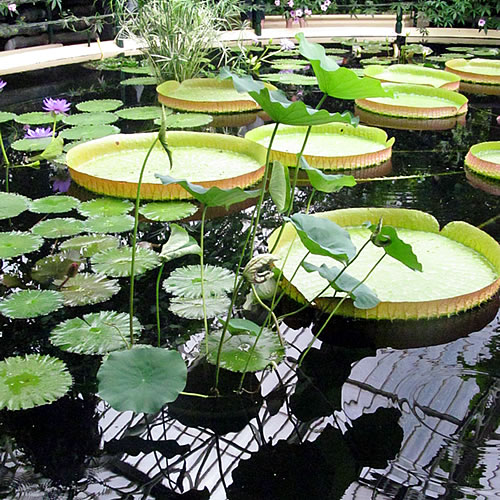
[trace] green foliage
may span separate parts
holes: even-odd
[[[139,213],[148,219],[155,221],[168,222],[185,218],[194,214],[198,210],[197,206],[191,203],[182,201],[169,201],[165,202],[153,202],[145,204],[139,208]]]
[[[73,210],[80,204],[79,200],[73,197],[64,195],[52,195],[32,201],[29,206],[29,211],[36,213],[62,213]]]
[[[193,237],[189,235],[185,229],[176,224],[171,224],[171,233],[169,239],[162,247],[160,256],[164,261],[168,261],[187,255],[193,254],[200,255],[201,253],[201,248]]]
[[[123,277],[130,276],[131,263],[132,257],[132,247],[122,247],[121,248],[111,249],[100,252],[92,256],[91,260],[93,267],[97,272],[113,277]],[[135,256],[135,265],[134,274],[139,275],[160,265],[160,260],[157,254],[153,251],[146,248],[137,248]]]
[[[282,213],[286,211],[290,203],[292,195],[288,168],[276,160],[273,164],[269,186],[269,193],[279,212]]]
[[[123,101],[116,99],[96,99],[82,102],[76,105],[76,107],[79,111],[84,112],[92,113],[99,112],[108,112],[113,111],[123,105]]]
[[[299,160],[301,169],[306,171],[309,181],[314,188],[319,191],[328,193],[340,191],[343,187],[352,187],[356,185],[356,181],[353,176],[340,174],[327,174],[320,170],[309,166],[305,158],[302,155]]]
[[[99,198],[82,203],[78,208],[78,212],[86,217],[101,216],[114,216],[128,213],[132,210],[133,206],[131,201],[105,197],[103,198]]]
[[[15,217],[23,212],[28,209],[30,201],[27,197],[13,193],[0,192],[0,219],[5,219]]]
[[[55,280],[54,285],[58,287],[64,298],[64,304],[67,306],[80,306],[99,303],[107,301],[114,295],[119,292],[120,288],[118,281],[109,279],[104,276],[90,273],[79,273],[67,280]]]
[[[56,219],[44,220],[38,223],[32,228],[32,232],[46,238],[60,238],[68,236],[73,236],[82,232],[86,229],[83,221],[71,218],[54,218]]]
[[[31,318],[48,314],[62,307],[63,305],[63,295],[59,292],[51,290],[25,290],[13,293],[6,298],[0,301],[0,313],[10,318],[20,319]]]
[[[7,259],[37,250],[43,245],[43,239],[39,236],[30,233],[15,231],[5,232],[0,233],[0,259]]]

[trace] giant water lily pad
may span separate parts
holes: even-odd
[[[461,115],[467,113],[467,107],[468,99],[464,96],[456,92],[445,89],[429,87],[418,85],[388,84],[384,84],[383,87],[392,91],[393,97],[382,97],[359,99],[355,101],[358,108],[374,113],[398,117],[407,117],[425,119],[430,119],[451,117]]]
[[[42,245],[44,240],[40,236],[30,233],[15,231],[10,232],[4,232],[0,233],[0,259],[6,259],[14,257],[38,250]]]
[[[263,176],[265,157],[265,149],[241,138],[220,134],[213,134],[190,132],[168,132],[165,137],[172,152],[173,165],[171,168],[168,155],[158,142],[147,162],[141,187],[141,198],[154,200],[188,198],[193,197],[178,184],[163,185],[155,174],[167,174],[178,179],[184,179],[208,187],[217,186],[221,188],[246,187],[258,181]],[[143,133],[127,135],[115,135],[77,146],[68,152],[67,160],[72,178],[79,184],[92,191],[122,198],[135,198],[137,193],[137,181],[147,152],[156,138],[157,134]]]
[[[489,141],[473,145],[468,152],[465,159],[465,164],[469,169],[478,174],[494,179],[500,180],[500,141]]]
[[[382,216],[384,224],[395,227],[401,239],[412,246],[414,253],[422,265],[423,272],[414,272],[398,261],[386,256],[364,283],[379,297],[380,305],[369,309],[356,309],[349,299],[344,301],[337,311],[339,315],[379,319],[413,319],[449,315],[471,308],[495,295],[500,285],[500,245],[484,232],[464,222],[450,222],[440,232],[438,222],[430,215],[415,210],[365,208],[361,209],[347,209],[315,214],[316,217],[332,221],[347,229],[357,249],[370,237],[370,231],[362,224],[366,221],[376,224]],[[316,300],[315,296],[324,289],[327,283],[318,273],[308,272],[300,266],[291,283],[292,276],[305,255],[306,250],[291,224],[287,224],[274,253],[280,260],[275,266],[284,269],[285,287],[288,293],[301,302],[314,300],[316,306],[326,311],[331,311],[337,306],[342,295],[330,288]],[[360,281],[366,276],[378,258],[383,255],[384,249],[370,244],[346,271]],[[336,265],[336,261],[324,255],[310,254],[305,261],[319,267],[323,264],[329,267]],[[273,245],[279,231],[275,231],[268,242]],[[291,244],[291,251],[283,268],[283,262]]]
[[[28,209],[29,204],[30,200],[27,197],[13,193],[0,192],[0,219],[3,219],[15,217],[23,212]]]
[[[79,200],[73,197],[64,195],[54,195],[34,200],[30,203],[29,210],[35,213],[63,213],[75,209],[80,204]]]
[[[63,305],[63,295],[59,292],[51,290],[24,290],[11,294],[0,302],[0,313],[10,318],[20,319],[21,318],[32,318],[48,314],[62,307]]]
[[[174,401],[185,387],[187,378],[187,370],[186,365],[179,353],[175,351],[158,348],[139,348],[124,351],[111,353],[102,365],[97,375],[99,383],[99,396],[107,402],[115,409],[119,411],[130,411],[148,413],[158,412],[166,403]]]
[[[91,259],[93,267],[97,272],[113,277],[121,277],[130,276],[130,272],[132,255],[132,247],[122,247],[115,249],[111,249],[95,254]],[[160,265],[160,258],[154,251],[144,248],[137,248],[135,256],[135,263],[134,274],[139,275]]]
[[[32,232],[46,238],[60,238],[69,236],[73,236],[82,232],[85,230],[84,222],[80,220],[71,218],[57,218],[55,219],[45,220],[38,223],[32,227]]]
[[[387,67],[378,65],[369,65],[364,70],[364,75],[385,82],[409,84],[416,84],[429,86],[437,88],[445,88],[449,90],[458,90],[460,82],[460,77],[445,71],[409,64],[396,64]]]
[[[64,395],[72,385],[72,378],[66,366],[61,360],[47,355],[31,354],[24,357],[19,356],[7,358],[0,362],[0,408],[6,408],[10,410],[28,409],[55,401]]]
[[[457,76],[461,79],[460,86],[461,91],[473,93],[482,93],[494,95],[500,95],[500,61],[485,59],[472,59],[468,60],[461,58],[445,62],[446,71]]]
[[[60,323],[51,333],[49,339],[52,344],[63,350],[79,354],[96,355],[102,355],[110,352],[129,348],[130,336],[129,314],[110,311],[102,311],[84,315],[83,318],[73,318]],[[133,334],[136,339],[140,334],[142,327],[137,319],[133,317]]]
[[[120,288],[117,280],[109,279],[104,276],[90,273],[80,273],[65,282],[62,280],[56,280],[54,284],[63,295],[65,306],[80,306],[99,303],[107,301],[114,295],[119,292]]]
[[[394,139],[388,139],[386,132],[380,129],[362,126],[354,127],[350,125],[341,123],[332,123],[325,125],[313,126],[304,151],[304,155],[308,163],[314,167],[324,169],[347,169],[371,166],[384,162],[391,157]],[[278,130],[272,145],[271,160],[277,160],[287,166],[295,166],[298,154],[304,141],[307,127],[281,126]],[[267,148],[273,131],[274,125],[266,125],[249,131],[245,137]]]
[[[119,247],[119,241],[116,237],[108,235],[84,235],[74,237],[61,243],[60,248],[64,250],[74,250],[84,257],[90,257],[95,254],[110,249]]]

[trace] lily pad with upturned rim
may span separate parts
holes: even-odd
[[[138,106],[136,107],[128,108],[124,108],[116,112],[116,115],[123,119],[132,120],[150,120],[154,119],[161,118],[162,114],[162,110],[161,106]],[[165,109],[165,115],[169,115],[173,111],[169,109]]]
[[[82,203],[78,208],[78,212],[86,217],[103,216],[113,216],[126,214],[133,209],[133,203],[127,200],[123,200],[114,198],[99,198]]]
[[[13,193],[0,192],[0,219],[12,218],[17,216],[28,209],[31,200],[25,196]]]
[[[205,312],[203,308],[203,303],[201,298],[194,298],[176,297],[171,299],[169,309],[172,313],[177,315],[186,319],[196,319],[200,320],[204,318],[205,314],[207,318],[214,318],[226,314],[231,301],[227,296],[207,296],[205,302]]]
[[[124,349],[129,347],[130,338],[129,321],[129,315],[125,313],[120,313],[113,311],[99,311],[101,312],[87,314],[80,318],[69,319],[57,325],[55,329],[51,331],[49,339],[51,343],[62,350],[79,354],[94,355],[102,355],[110,352]],[[134,316],[133,321],[133,330],[134,338],[138,338],[143,328]]]
[[[469,169],[477,174],[496,180],[500,180],[500,141],[489,141],[476,144],[470,147],[465,159],[465,164]]]
[[[50,403],[62,397],[72,385],[72,378],[63,361],[47,355],[31,354],[23,357],[19,356],[7,358],[0,362],[0,408],[6,408],[12,410],[28,409]]]
[[[29,206],[29,211],[36,213],[62,213],[70,211],[78,207],[80,203],[78,199],[71,196],[63,195],[53,195],[42,198],[32,200]]]
[[[17,319],[26,319],[46,315],[59,309],[63,306],[63,295],[59,292],[51,290],[23,290],[12,294],[0,301],[0,313],[10,318]]]
[[[86,140],[88,141],[119,133],[120,129],[113,125],[82,125],[63,130],[60,135],[63,139],[72,140]]]
[[[85,231],[93,233],[100,233],[104,234],[109,233],[121,233],[131,231],[134,226],[134,217],[127,215],[116,215],[112,216],[97,216],[89,218],[85,222]]]
[[[169,202],[152,202],[144,205],[139,208],[139,213],[148,219],[154,221],[167,222],[179,220],[191,216],[198,210],[197,206],[189,202],[180,202],[173,201]]]
[[[108,112],[100,111],[102,112],[95,112],[79,113],[67,116],[63,118],[63,122],[68,125],[74,126],[97,125],[101,125],[112,124],[118,120],[118,113],[116,114]]]
[[[61,238],[75,235],[85,231],[85,226],[83,221],[72,218],[53,218],[55,219],[45,220],[38,223],[31,229],[34,234],[37,234],[45,238]]]
[[[95,254],[112,248],[117,248],[120,242],[117,237],[106,235],[84,235],[74,237],[61,243],[60,249],[65,250],[74,250],[84,257],[90,257]]]
[[[76,105],[77,109],[82,112],[108,112],[113,111],[117,109],[123,105],[123,101],[116,99],[98,99],[94,100],[90,100],[82,102]]]
[[[462,58],[450,60],[445,62],[446,71],[461,79],[460,85],[460,89],[465,92],[480,93],[500,95],[500,61],[487,59],[465,59]]]
[[[44,240],[39,236],[31,233],[15,231],[5,232],[0,233],[0,259],[7,259],[38,250],[42,245]]]
[[[130,276],[130,272],[132,251],[132,247],[123,247],[115,249],[110,249],[93,255],[91,259],[92,265],[95,271],[112,277],[123,277]],[[137,248],[135,259],[135,275],[143,274],[147,271],[159,266],[161,262],[159,257],[154,251],[144,248]]]
[[[67,306],[80,306],[101,303],[108,300],[114,295],[120,291],[120,287],[117,280],[109,279],[104,276],[90,273],[80,273],[66,281],[62,287],[57,289],[64,295],[64,304]],[[63,280],[56,280],[53,284],[59,288],[63,283]]]

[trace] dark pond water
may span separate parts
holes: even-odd
[[[156,415],[145,416],[111,410],[95,394],[98,359],[61,352],[47,342],[48,332],[62,320],[105,308],[127,311],[128,285],[123,279],[121,292],[108,304],[66,309],[35,320],[10,320],[0,316],[0,357],[39,352],[55,355],[68,363],[75,383],[71,392],[55,403],[30,410],[0,413],[0,433],[3,448],[0,466],[0,494],[1,498],[198,499],[415,499],[419,498],[482,499],[500,496],[500,342],[496,300],[475,311],[448,320],[415,322],[382,322],[377,325],[377,342],[361,321],[332,321],[323,342],[318,342],[299,371],[295,362],[321,322],[311,310],[287,325],[284,335],[289,346],[286,359],[274,370],[246,377],[244,394],[239,398],[204,399],[183,396]],[[500,239],[499,195],[490,185],[478,186],[477,180],[467,180],[462,163],[470,144],[500,138],[498,97],[471,96],[466,125],[440,131],[386,130],[396,138],[391,165],[386,167],[385,175],[418,177],[361,183],[336,195],[317,195],[311,211],[350,207],[400,207],[424,210],[435,216],[442,225],[454,220],[468,221]],[[95,97],[120,97],[129,104],[155,102],[153,88],[118,87],[119,73],[101,73],[77,67],[9,78],[9,87],[0,97],[1,109],[19,112],[39,109],[43,96],[66,97],[74,103]],[[208,220],[206,235],[206,262],[235,269],[252,208]],[[198,354],[200,322],[181,320],[168,312],[168,296],[161,295],[162,343],[179,348],[188,361]],[[10,190],[36,199],[51,193],[66,180],[65,170],[46,165],[38,170],[13,170]],[[154,271],[138,279],[137,316],[145,327],[144,342],[155,344],[154,290],[156,275]],[[25,278],[34,262],[51,251],[49,242],[38,252],[3,263],[2,273]],[[199,362],[191,367],[187,391],[206,393],[213,383],[213,368]],[[140,224],[141,239],[154,243],[164,242],[169,232],[163,224]],[[271,202],[266,200],[259,245],[281,221]],[[2,224],[2,230],[28,229],[41,219],[40,215],[26,213]],[[304,209],[310,190],[304,185],[297,194],[297,210]],[[89,200],[92,195],[71,184],[67,193]],[[4,137],[11,141],[21,131],[3,127]],[[232,387],[234,374],[224,373],[223,387]],[[350,103],[329,103],[329,109],[349,109]],[[201,224],[196,220],[186,223],[196,235]],[[435,346],[405,348],[423,341]],[[187,257],[182,264],[196,263],[195,257]],[[319,97],[313,94],[307,97],[313,104]],[[121,131],[132,131],[124,121]]]

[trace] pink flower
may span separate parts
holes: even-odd
[[[296,15],[295,10],[293,10],[290,12],[290,16],[295,19]]]
[[[7,82],[6,82],[1,79],[0,80],[0,93],[7,84]]]
[[[17,5],[14,3],[9,3],[7,7],[10,12],[17,12]]]
[[[275,6],[280,6],[280,0],[275,0],[274,2]]]
[[[500,115],[499,115],[496,120],[498,125],[500,125]]]
[[[52,136],[52,131],[51,127],[46,128],[40,127],[38,127],[34,130],[28,128],[26,133],[24,137],[26,139],[30,139],[47,138]]]
[[[322,11],[327,11],[328,7],[326,4],[321,4],[320,7]]]
[[[304,14],[307,16],[311,16],[312,14],[312,10],[311,10],[307,8],[304,9]]]
[[[483,28],[486,24],[486,20],[482,18],[478,20],[478,27]]]
[[[298,18],[302,17],[303,13],[302,8],[301,10],[300,8],[295,11],[295,15],[294,17]]]
[[[71,104],[64,99],[59,99],[45,98],[43,101],[43,110],[49,112],[56,114],[65,114],[70,110]]]
[[[288,6],[291,8],[293,8],[294,4],[294,0],[289,0],[288,2]]]
[[[325,0],[324,2],[324,6],[325,4],[328,8],[331,4],[331,0]]]

